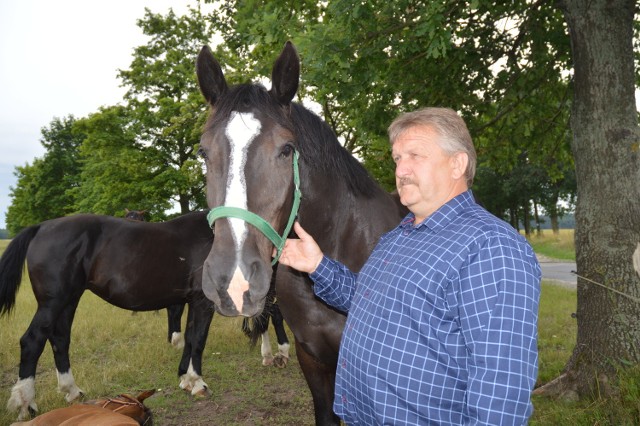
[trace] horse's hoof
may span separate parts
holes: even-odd
[[[17,421],[26,421],[29,419],[36,417],[38,413],[37,405],[33,401],[32,403],[25,407],[21,407],[17,418]]]
[[[265,366],[269,366],[273,365],[274,361],[274,358],[271,356],[264,356],[262,361],[262,365]]]
[[[71,403],[75,401],[80,399],[84,399],[85,395],[83,390],[78,389],[71,392],[70,392],[65,395],[65,399],[67,403]]]
[[[278,368],[284,368],[287,366],[289,358],[288,360],[288,358],[281,355],[276,355],[273,361],[273,365]]]
[[[28,408],[28,411],[31,418],[33,418],[37,416],[37,407],[33,406],[32,408],[31,404]]]
[[[194,393],[192,393],[193,396],[199,398],[207,398],[211,396],[212,394],[212,392],[207,388],[209,387],[203,387],[198,391]]]

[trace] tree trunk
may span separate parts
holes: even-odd
[[[529,238],[531,237],[531,224],[529,208],[528,203],[524,203],[522,208],[523,212],[523,225],[526,237]]]
[[[551,214],[549,218],[550,218],[551,228],[554,236],[559,236],[559,221],[557,212],[553,212],[555,213]]]
[[[540,219],[538,205],[538,203],[534,201],[533,203],[534,207],[534,219],[536,226],[536,236],[540,237],[542,234],[541,224]]]
[[[640,239],[640,132],[638,127],[634,94],[633,22],[636,4],[634,0],[560,0],[560,4],[569,28],[574,66],[574,98],[571,122],[573,137],[572,145],[577,175],[577,194],[575,240],[578,278],[577,297],[577,344],[558,388],[577,392],[581,396],[606,395],[612,388],[615,369],[623,365],[640,363],[640,278],[633,266],[633,257]]]

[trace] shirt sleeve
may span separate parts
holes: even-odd
[[[309,275],[314,283],[314,293],[320,298],[328,304],[341,311],[348,313],[356,286],[357,274],[351,271],[344,265],[337,261],[324,256],[322,260],[314,272]]]
[[[470,253],[467,264],[460,270],[458,297],[461,326],[469,355],[468,360],[467,414],[471,424],[514,425],[526,424],[532,412],[530,397],[537,375],[538,363],[537,340],[537,321],[541,274],[539,265],[530,247],[526,242],[521,242],[505,237],[494,237],[488,239],[477,251]]]

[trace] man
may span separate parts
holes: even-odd
[[[529,244],[511,227],[475,203],[470,188],[475,173],[476,153],[465,123],[452,109],[426,108],[399,116],[389,127],[397,188],[401,201],[411,211],[397,227],[383,236],[358,275],[338,262],[324,256],[311,236],[296,223],[295,230],[299,238],[287,241],[279,262],[309,274],[317,296],[336,308],[349,313],[342,338],[337,369],[334,410],[349,425],[393,424],[526,424],[532,412],[530,397],[537,375],[537,319],[541,274],[538,262]]]

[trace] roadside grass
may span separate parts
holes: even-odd
[[[543,255],[552,258],[562,260],[575,261],[574,229],[561,229],[558,235],[554,235],[551,230],[543,230],[539,235],[534,232],[528,239],[529,242],[533,248],[535,253]]]

